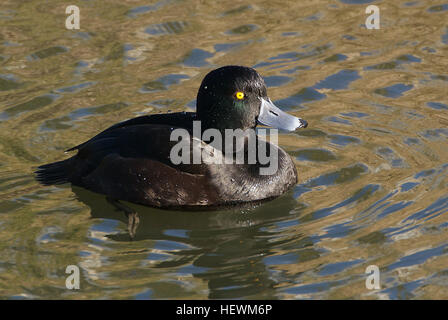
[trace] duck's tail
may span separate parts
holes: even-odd
[[[61,184],[69,182],[68,177],[69,179],[69,162],[70,158],[65,160],[56,162],[40,166],[35,172],[37,176],[36,180],[45,185]]]

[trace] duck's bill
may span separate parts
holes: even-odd
[[[276,128],[289,131],[293,131],[299,128],[304,128],[308,125],[306,121],[300,118],[296,117],[284,112],[274,105],[270,99],[265,99],[261,98],[261,106],[260,113],[258,117],[258,122],[263,125],[265,125]]]

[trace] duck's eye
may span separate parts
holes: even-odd
[[[245,95],[244,93],[239,91],[240,92],[236,92],[235,97],[239,100],[240,100],[244,99]]]

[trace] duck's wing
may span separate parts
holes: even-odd
[[[196,207],[210,206],[221,204],[222,201],[217,190],[210,182],[206,175],[200,174],[191,174],[182,170],[178,170],[162,162],[148,158],[128,158],[115,154],[108,154],[99,165],[83,179],[82,186],[92,191],[107,195],[112,198],[118,199],[150,206],[165,208]]]
[[[114,154],[126,159],[150,159],[171,167],[193,174],[200,174],[204,172],[204,167],[200,165],[176,164],[171,160],[171,152],[174,146],[180,142],[176,140],[171,141],[171,135],[174,130],[178,129],[187,130],[183,132],[190,134],[188,130],[169,125],[153,124],[138,124],[136,125],[127,125],[109,129],[101,133],[80,146],[77,155],[71,158],[73,163],[71,166],[73,169],[69,181],[74,183],[83,184],[79,179],[83,179],[94,170],[101,166],[107,156]]]
[[[151,206],[162,207],[200,206],[217,204],[220,200],[217,190],[210,183],[206,176],[207,168],[204,164],[191,165],[185,164],[173,164],[170,157],[172,148],[180,141],[170,141],[171,134],[177,127],[171,125],[153,124],[130,124],[109,129],[85,143],[78,150],[78,154],[70,159],[69,181],[76,185],[84,187],[92,191],[104,194],[114,198]]]
[[[54,184],[68,182],[111,197],[142,204],[159,207],[199,206],[216,204],[219,200],[217,190],[210,183],[206,176],[207,168],[205,164],[173,164],[170,157],[172,148],[180,141],[170,141],[171,134],[177,127],[171,125],[151,124],[129,124],[108,129],[78,147],[78,153],[69,159],[45,165],[38,168],[37,179],[44,184]]]
[[[64,152],[68,152],[81,149],[80,148],[93,140],[101,138],[116,129],[138,125],[147,125],[154,124],[171,126],[191,130],[193,121],[197,120],[196,113],[190,112],[177,112],[179,113],[157,114],[147,115],[134,118],[115,124],[107,129],[98,134],[89,140],[81,144],[71,148]]]
[[[37,180],[46,185],[57,184],[69,182],[73,183],[77,185],[82,185],[82,179],[99,166],[105,157],[111,154],[117,154],[124,157],[131,158],[147,158],[162,162],[168,165],[173,165],[169,159],[170,151],[176,141],[170,141],[170,136],[173,129],[181,128],[190,131],[193,122],[196,118],[194,113],[188,113],[183,112],[177,113],[145,116],[132,119],[117,124],[109,128],[98,134],[89,140],[69,150],[78,150],[77,154],[66,160],[40,166],[37,170]]]

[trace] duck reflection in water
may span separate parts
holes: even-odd
[[[150,266],[154,268],[170,268],[176,272],[188,265],[190,274],[207,282],[210,299],[221,299],[252,296],[264,299],[276,298],[275,281],[272,277],[271,262],[278,250],[289,243],[304,254],[298,254],[298,260],[318,256],[318,252],[313,249],[312,241],[298,232],[291,234],[282,226],[292,220],[298,219],[303,211],[293,196],[292,192],[288,192],[282,197],[261,205],[249,207],[214,211],[194,211],[188,212],[163,210],[125,203],[140,213],[139,231],[136,235],[134,241],[152,240],[172,242],[175,253],[173,259],[157,261]],[[114,211],[112,206],[100,195],[72,185],[72,190],[78,200],[90,208],[91,218],[119,220],[126,223],[124,215],[118,211]],[[130,241],[127,233],[114,233],[105,236],[112,240],[122,242]],[[178,230],[179,236],[171,231]],[[164,250],[171,252],[169,248]]]

